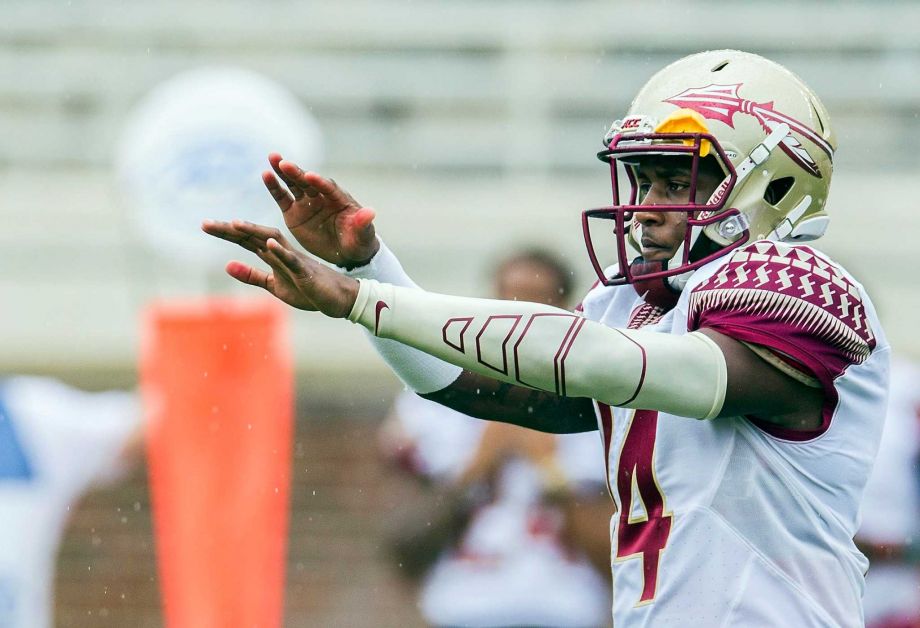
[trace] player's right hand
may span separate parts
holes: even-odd
[[[286,225],[298,243],[311,253],[329,262],[345,268],[360,266],[369,262],[379,248],[373,223],[376,214],[373,209],[361,206],[353,197],[332,180],[313,172],[306,172],[293,162],[285,160],[277,153],[271,153],[268,158],[273,171],[265,171],[262,175],[263,182],[281,210]]]
[[[238,220],[230,221],[205,220],[202,224],[202,230],[209,235],[236,244],[253,253],[270,267],[268,271],[237,261],[231,261],[226,266],[226,272],[237,281],[262,288],[280,300],[296,308],[309,311],[317,311],[334,318],[345,318],[354,306],[358,291],[358,282],[321,264],[297,249],[275,228]]]

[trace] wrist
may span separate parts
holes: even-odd
[[[350,269],[343,267],[338,267],[338,271],[347,276],[359,279],[371,279],[399,286],[414,288],[418,287],[405,271],[397,258],[382,239],[378,238],[375,242],[376,248],[374,255],[363,265],[351,267]]]
[[[380,249],[380,243],[379,239],[375,239],[370,254],[363,259],[355,260],[349,260],[342,262],[336,262],[335,264],[338,268],[347,272],[351,272],[367,266],[371,264]]]
[[[341,312],[336,318],[348,318],[350,314],[354,309],[360,293],[360,281],[349,277],[341,277],[343,284],[341,290],[343,294],[343,300]]]

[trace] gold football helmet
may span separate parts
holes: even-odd
[[[610,285],[631,284],[638,275],[630,269],[627,244],[637,251],[641,226],[632,215],[643,208],[635,174],[636,159],[651,156],[671,156],[689,159],[691,176],[690,199],[695,200],[696,179],[703,160],[715,160],[725,177],[705,202],[690,202],[685,205],[654,205],[654,211],[674,211],[687,213],[688,227],[683,246],[663,268],[643,271],[642,278],[678,277],[752,240],[765,239],[792,242],[810,241],[823,235],[829,221],[824,209],[832,172],[832,159],[836,144],[827,112],[817,96],[803,81],[783,66],[759,56],[729,49],[695,54],[676,61],[653,76],[633,100],[626,116],[614,123],[603,140],[606,148],[597,155],[610,166],[613,188],[613,205],[583,212],[583,227],[591,261],[603,283]],[[589,228],[590,219],[614,220],[616,224],[618,271],[608,278],[600,265]],[[624,190],[630,196],[625,203],[621,200]]]

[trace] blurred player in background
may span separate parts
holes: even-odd
[[[134,395],[121,392],[88,393],[74,389],[52,379],[18,376],[0,380],[0,625],[4,628],[46,628],[52,625],[52,590],[57,549],[72,508],[91,486],[120,480],[127,470],[141,459],[142,451],[142,425],[140,407]]]
[[[334,183],[274,155],[264,179],[298,244],[346,272],[335,272],[297,250],[278,230],[242,222],[205,222],[204,231],[250,250],[271,267],[269,272],[233,261],[226,271],[238,281],[263,288],[289,305],[360,323],[393,370],[414,390],[467,414],[553,432],[602,431],[610,486],[618,512],[611,527],[615,623],[626,626],[861,626],[866,557],[854,545],[860,502],[881,437],[888,386],[889,347],[867,293],[853,277],[825,255],[802,243],[821,237],[829,224],[825,209],[836,142],[827,111],[812,90],[784,67],[753,54],[720,49],[686,57],[661,70],[642,88],[625,115],[612,124],[599,157],[609,164],[614,205],[583,212],[584,239],[599,280],[575,314],[541,304],[457,297],[421,291],[377,239],[372,226],[374,211],[359,204]],[[616,264],[603,267],[597,248],[615,242]]]
[[[891,388],[888,410],[878,456],[867,486],[861,509],[862,521],[855,542],[871,560],[864,597],[866,622],[870,628],[920,628],[920,505],[920,393],[920,365],[901,359],[896,359],[892,361]]]
[[[434,626],[600,626],[609,624],[609,537],[606,527],[613,510],[604,484],[604,472],[597,433],[552,435],[498,422],[482,422],[406,391],[399,396],[380,434],[385,456],[425,481],[428,494],[418,501],[401,505],[390,534],[401,573],[420,579],[420,607],[425,620]],[[571,291],[570,271],[557,259],[544,251],[532,250],[515,253],[496,268],[495,293],[498,298],[564,306]]]

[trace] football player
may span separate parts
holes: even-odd
[[[606,452],[609,488],[618,511],[611,524],[615,624],[628,626],[709,625],[858,626],[863,620],[861,597],[868,562],[853,544],[860,499],[879,443],[887,394],[889,348],[866,290],[838,264],[804,243],[822,236],[828,222],[824,207],[830,181],[835,140],[824,105],[798,77],[774,62],[752,54],[722,50],[691,55],[661,70],[643,87],[624,116],[612,125],[599,158],[608,163],[613,184],[613,205],[583,212],[588,252],[599,279],[575,314],[539,304],[453,297],[419,290],[373,233],[374,210],[363,207],[331,181],[271,155],[273,171],[263,176],[296,240],[309,251],[345,270],[339,274],[302,254],[276,230],[241,222],[205,222],[204,231],[252,250],[272,268],[269,272],[231,261],[226,271],[237,280],[263,288],[292,306],[350,320],[364,327],[392,368],[413,390],[465,413],[559,433],[599,429]],[[596,249],[604,245],[591,226],[599,220],[613,226],[617,264],[604,268]]]
[[[142,459],[144,423],[141,408],[134,394],[117,391],[91,393],[76,389],[50,378],[17,375],[0,379],[0,625],[4,628],[50,628],[54,623],[53,587],[58,546],[76,502],[93,486],[109,485],[121,480]]]

